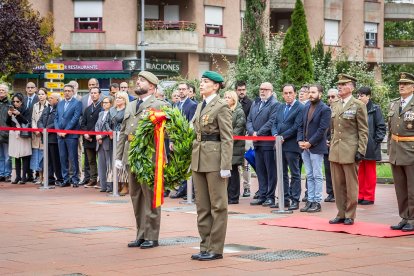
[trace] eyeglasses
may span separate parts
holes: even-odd
[[[21,101],[11,101],[14,103],[21,103]]]
[[[337,97],[333,95],[327,97],[333,99]]]
[[[25,87],[28,89],[35,89],[37,87]]]
[[[104,104],[110,104],[110,102],[101,102]]]
[[[128,89],[128,87],[119,87],[122,89]]]

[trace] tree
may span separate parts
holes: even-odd
[[[50,15],[46,18],[42,18],[39,13],[33,10],[27,0],[3,0],[0,6],[0,61],[0,75],[3,80],[10,78],[11,75],[18,72],[29,72],[35,66],[60,54],[60,48],[54,44],[53,31],[53,19]]]
[[[287,32],[284,41],[281,55],[282,79],[284,83],[292,83],[298,86],[308,83],[313,82],[313,65],[311,55],[311,47],[308,32],[305,11],[301,0],[296,0],[295,7],[291,17],[292,23]]]
[[[315,83],[319,83],[323,86],[325,91],[336,86],[335,80],[337,73],[335,63],[332,59],[332,53],[330,48],[325,52],[322,40],[322,38],[320,38],[312,50],[312,57],[314,68],[314,79]]]

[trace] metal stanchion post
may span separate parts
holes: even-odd
[[[118,190],[118,182],[117,169],[115,165],[116,155],[117,146],[118,134],[116,131],[113,131],[113,139],[112,137],[113,145],[112,164],[112,168],[113,174],[112,172],[113,180],[113,193],[110,195],[114,197],[118,197],[120,196]]]
[[[40,186],[39,189],[43,189],[47,190],[49,189],[53,189],[56,187],[50,187],[48,184],[49,175],[48,169],[49,165],[48,158],[49,160],[48,147],[48,133],[46,128],[44,128],[42,132],[43,138],[43,182],[43,186]]]
[[[282,137],[280,136],[276,136],[275,143],[275,150],[276,164],[277,180],[278,194],[278,198],[279,210],[270,211],[272,212],[270,213],[283,214],[290,214],[294,212],[286,209],[285,211],[284,198],[283,175],[283,171],[282,150]]]

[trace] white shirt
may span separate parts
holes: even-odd
[[[205,97],[206,105],[210,103],[208,102],[210,102],[218,95],[214,93],[214,94],[211,95],[206,98]]]
[[[350,95],[346,98],[342,99],[343,105],[343,107],[346,105],[351,98],[352,96],[352,94]]]
[[[152,95],[149,95],[141,99],[142,101],[143,102],[144,102],[149,99]]]
[[[401,108],[404,109],[406,105],[410,102],[413,97],[413,94],[410,95],[410,96],[405,99],[401,98],[400,101],[402,103],[403,100],[404,102],[404,104],[402,104],[401,103]]]

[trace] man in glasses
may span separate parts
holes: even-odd
[[[122,82],[120,85],[120,91],[123,91],[127,93],[128,95],[129,100],[130,102],[135,100],[136,98],[130,94],[129,90],[129,86],[127,82]]]
[[[329,195],[323,200],[326,202],[335,202],[334,189],[333,191],[331,172],[329,158],[329,150],[331,135],[330,127],[328,128],[327,137],[328,153],[324,155],[324,166],[325,170],[326,188],[326,193]],[[327,95],[327,106],[331,106],[332,103],[338,100],[338,90],[334,88],[332,88],[328,90]]]

